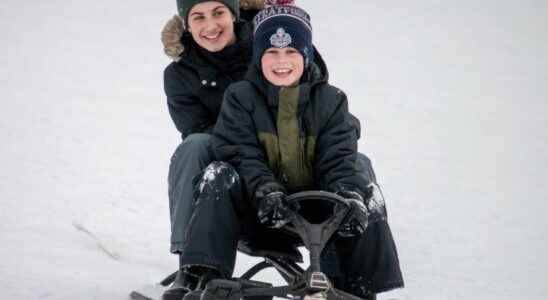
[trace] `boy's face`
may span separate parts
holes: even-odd
[[[261,66],[264,77],[272,84],[276,86],[291,86],[297,84],[304,72],[304,58],[298,50],[290,47],[285,48],[270,48],[265,51],[261,59]]]

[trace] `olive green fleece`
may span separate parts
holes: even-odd
[[[264,149],[268,161],[268,165],[274,174],[279,174],[280,166],[279,168],[280,156],[279,149],[278,138],[275,134],[268,132],[258,132],[257,134],[260,143]]]
[[[298,190],[311,185],[313,181],[312,177],[307,166],[305,155],[305,141],[301,138],[298,117],[300,86],[294,86],[292,87],[284,87],[279,90],[279,98],[277,120],[279,155],[279,169],[282,179],[289,190]]]

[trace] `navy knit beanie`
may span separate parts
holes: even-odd
[[[177,6],[180,17],[184,20],[185,24],[188,24],[188,14],[193,6],[203,2],[214,1],[222,3],[228,7],[232,12],[236,19],[239,20],[239,15],[240,11],[239,6],[239,0],[177,0]]]
[[[310,16],[302,9],[295,6],[272,6],[266,8],[258,13],[254,19],[254,39],[253,44],[254,62],[260,69],[261,65],[261,59],[265,51],[271,47],[280,48],[292,47],[296,49],[303,55],[305,68],[313,61],[312,27],[310,21]]]

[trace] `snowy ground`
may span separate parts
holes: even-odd
[[[363,121],[367,137],[361,141],[360,150],[371,155],[388,201],[392,226],[398,245],[407,288],[382,295],[379,299],[548,299],[548,222],[546,216],[548,161],[548,2],[542,0],[504,1],[487,0],[479,1],[321,1],[299,1],[313,16],[316,42],[330,68],[332,81],[348,93],[352,109]],[[3,0],[0,11],[1,40],[0,55],[0,138],[0,287],[3,299],[124,299],[132,288],[155,281],[175,269],[176,259],[168,254],[168,226],[166,178],[169,157],[180,139],[168,116],[162,88],[162,72],[169,59],[163,56],[158,33],[169,16],[175,12],[175,1],[134,1]],[[255,260],[240,256],[238,273]]]

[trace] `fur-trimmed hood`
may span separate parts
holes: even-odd
[[[164,53],[170,58],[175,61],[179,61],[182,53],[185,51],[185,47],[182,42],[182,37],[185,30],[184,22],[179,15],[174,15],[164,26],[161,32],[161,39],[164,49]],[[264,0],[240,0],[240,7],[242,18],[251,20],[257,11],[265,7]]]

